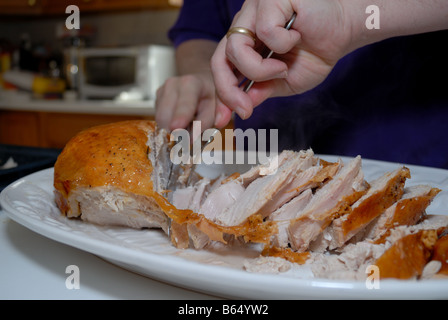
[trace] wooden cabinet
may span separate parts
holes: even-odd
[[[16,145],[35,146],[40,146],[40,137],[38,126],[38,114],[31,112],[19,112],[1,111],[0,109],[0,143]]]
[[[140,119],[153,119],[153,117],[145,116],[109,115],[68,113],[48,112],[26,111],[16,111],[0,110],[0,144],[9,144],[27,146],[54,148],[63,148],[70,138],[82,130],[97,125],[127,120]]]
[[[0,14],[40,14],[42,10],[43,0],[0,0]]]
[[[59,112],[26,111],[4,110],[0,110],[0,144],[51,148],[62,149],[69,140],[79,132],[85,129],[98,125],[120,121],[140,119],[154,120],[153,116],[108,115],[100,114],[65,113]],[[221,135],[224,140],[225,137],[225,129],[234,129],[234,124],[232,120],[226,127],[221,129]],[[226,148],[223,140],[222,148]],[[233,142],[231,147],[236,148]],[[220,149],[218,145],[214,147]]]
[[[160,9],[177,8],[182,5],[182,0],[0,0],[0,15],[40,15],[65,14],[65,10],[67,6],[72,5],[78,6],[81,12],[98,12],[124,10],[153,9]]]
[[[65,11],[68,5],[75,5],[79,7],[81,13],[84,12],[99,11],[99,2],[102,0],[43,0],[45,1],[42,8],[42,14],[65,14]]]

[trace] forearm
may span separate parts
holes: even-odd
[[[440,30],[448,28],[448,0],[340,0],[346,19],[350,21],[350,25],[352,36],[351,50],[365,45],[392,37],[415,34]],[[378,19],[377,28],[367,27],[369,17]],[[376,6],[377,15],[375,17],[373,11],[366,12],[367,7],[372,5]]]
[[[184,42],[177,48],[176,52],[176,56],[177,70],[179,75],[193,74],[198,73],[205,73],[210,72],[210,60],[218,44],[209,40],[204,40],[198,39]]]

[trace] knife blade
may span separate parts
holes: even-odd
[[[201,155],[206,146],[210,144],[214,139],[219,130],[215,128],[212,128],[212,132],[207,140],[203,141],[202,134],[197,137],[192,143],[190,139],[189,149],[190,153],[189,157],[190,163],[188,164],[183,164],[188,166],[187,169],[189,170],[185,180],[188,186],[190,184],[192,175],[196,168],[196,165],[200,163]],[[181,164],[176,164],[171,160],[170,171],[167,184],[165,190],[173,191],[175,188],[178,181],[179,175],[180,177]],[[200,148],[194,147],[200,145]],[[188,131],[191,133],[191,130]]]

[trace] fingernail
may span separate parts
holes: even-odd
[[[217,127],[219,126],[222,119],[222,114],[219,112],[217,112],[215,119],[214,126]]]
[[[278,78],[287,78],[288,76],[288,71],[286,70],[284,71],[279,74],[278,73]]]
[[[244,120],[247,119],[246,112],[246,110],[244,108],[238,107],[235,110],[235,111],[240,117],[240,118]]]

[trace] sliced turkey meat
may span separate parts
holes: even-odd
[[[410,178],[410,170],[404,167],[391,172],[387,173],[370,183],[370,187],[367,193],[351,206],[350,212],[334,220],[329,228],[328,233],[330,235],[331,241],[329,245],[329,249],[333,249],[338,248],[345,244],[349,239],[362,230],[374,219],[384,212],[385,210],[399,199],[403,193],[406,178]]]
[[[288,247],[289,243],[289,237],[288,230],[291,220],[295,219],[299,213],[303,210],[310,201],[313,195],[311,189],[307,189],[299,195],[275,211],[269,216],[269,219],[276,222],[278,227],[278,233],[273,236],[272,244],[277,247]]]
[[[362,196],[367,191],[368,186],[364,180],[364,176],[361,167],[361,158],[358,156],[345,166],[327,183],[315,193],[312,199],[308,204],[298,215],[298,217],[292,220],[288,229],[290,239],[292,248],[298,251],[304,251],[308,249],[310,243],[318,237],[319,235],[334,219],[350,210],[350,206]]]
[[[261,176],[251,182],[234,203],[217,213],[213,220],[221,225],[230,226],[240,225],[249,217],[256,214],[260,214],[263,218],[270,214],[274,210],[290,199],[297,195],[299,191],[294,190],[302,184],[306,184],[312,176],[308,176],[307,179],[299,180],[302,176],[301,173],[312,167],[317,162],[312,151],[298,153],[292,152],[285,152],[280,157],[287,155],[286,159],[279,166],[275,174],[270,174],[265,176]]]

